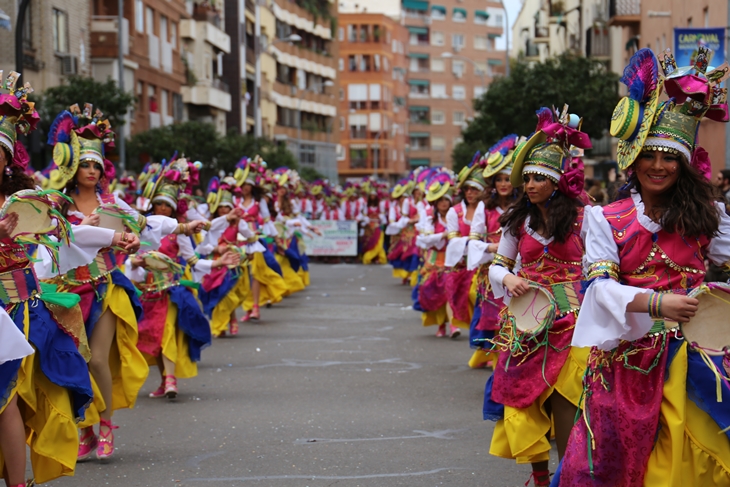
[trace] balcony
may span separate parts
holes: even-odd
[[[213,107],[225,111],[231,111],[231,97],[226,84],[219,80],[203,81],[194,86],[182,86],[182,90],[183,102],[196,105]]]
[[[148,35],[148,53],[149,63],[151,67],[159,69],[160,67],[160,40],[157,36],[153,35]]]
[[[117,38],[118,30],[118,20],[117,16],[104,16],[94,15],[91,21],[92,49],[92,57],[116,57],[118,50],[118,42]],[[129,21],[124,17],[122,24],[122,47],[124,56],[129,55],[130,42],[129,29]]]
[[[641,20],[641,0],[609,0],[609,25],[614,26],[620,26],[624,27],[639,24]]]
[[[222,21],[220,13],[213,9],[209,6],[201,4],[194,4],[192,18],[197,21],[209,23],[220,29],[222,26]]]
[[[159,113],[151,112],[149,112],[149,129],[152,129],[161,127],[161,117]]]
[[[212,23],[187,19],[180,20],[180,36],[184,39],[201,40],[209,43],[216,49],[225,53],[230,53],[230,37],[221,29]]]
[[[610,58],[610,40],[608,27],[594,26],[586,30],[586,56],[606,60]]]
[[[549,28],[542,26],[534,26],[534,36],[533,43],[549,43]]]
[[[167,73],[173,73],[173,65],[172,44],[164,40],[161,43],[161,63],[163,71]]]

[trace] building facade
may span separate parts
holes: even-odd
[[[408,39],[408,30],[397,20],[381,13],[340,13],[338,26],[340,90],[338,130],[340,134],[338,161],[340,179],[355,178],[372,175],[393,181],[406,171],[406,135],[408,112],[406,105],[407,87],[405,80],[407,65],[405,50]]]
[[[493,77],[504,73],[506,52],[496,50],[495,41],[504,31],[504,10],[499,2],[479,0],[436,0],[438,4],[420,0],[402,0],[404,23],[408,31],[408,144],[407,159],[409,168],[427,165],[453,167],[451,155],[454,147],[461,141],[461,129],[474,117],[473,100],[486,92]]]

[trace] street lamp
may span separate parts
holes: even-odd
[[[261,46],[261,30],[260,7],[260,1],[255,1],[255,21],[254,44],[255,70],[255,82],[253,102],[253,106],[256,111],[254,119],[254,134],[257,138],[262,136],[262,128],[260,102],[261,71],[260,56],[262,52]],[[291,34],[285,38],[276,40],[270,44],[266,46],[264,50],[268,49],[269,45],[273,45],[280,42],[300,42],[303,38],[297,34]]]
[[[484,74],[479,68],[478,64],[473,60],[462,55],[456,55],[451,52],[447,51],[441,54],[442,58],[450,59],[454,58],[455,59],[459,59],[464,60],[468,62],[474,66],[475,72],[479,72],[482,82],[482,89],[486,92],[486,82]]]

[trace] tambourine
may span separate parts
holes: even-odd
[[[56,222],[54,222],[55,202],[51,200],[47,191],[40,191],[28,189],[16,192],[7,198],[4,205],[0,210],[0,219],[4,218],[11,213],[17,214],[18,218],[17,224],[10,234],[10,237],[14,239],[21,236],[28,235],[42,235],[54,232],[56,228]]]
[[[680,324],[681,332],[690,347],[702,349],[707,355],[722,356],[730,353],[730,324],[727,319],[730,314],[730,284],[714,282],[701,285],[690,292],[688,296],[699,300],[697,312],[688,322]]]
[[[144,265],[146,269],[153,272],[170,273],[174,273],[181,274],[183,269],[181,265],[165,254],[158,251],[147,251],[140,255],[144,262]]]
[[[534,336],[551,327],[555,320],[557,307],[555,300],[551,292],[544,287],[536,283],[528,281],[529,289],[525,294],[511,298],[508,307],[509,312],[514,319],[516,329],[525,335]]]
[[[113,230],[120,233],[129,231],[138,234],[139,232],[137,221],[135,216],[130,214],[117,204],[109,203],[105,203],[97,207],[93,213],[100,216],[99,227]]]

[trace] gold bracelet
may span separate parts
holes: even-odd
[[[179,223],[177,229],[177,234],[184,234],[184,225],[183,223]]]
[[[450,240],[457,237],[461,236],[459,231],[453,231],[446,234],[448,235],[446,236],[447,240]]]
[[[211,227],[211,222],[209,221],[204,224],[203,228],[205,231],[209,231]]]

